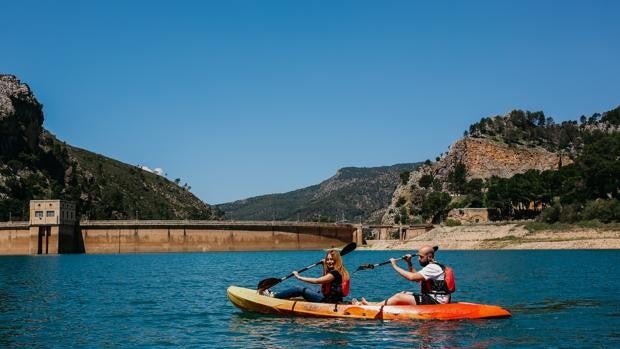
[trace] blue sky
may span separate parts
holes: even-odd
[[[503,115],[513,109],[541,110],[558,122],[612,109],[620,104],[620,26],[617,22],[620,5],[618,1],[267,1],[2,1],[0,72],[14,74],[31,87],[44,107],[45,127],[67,143],[132,164],[163,168],[169,179],[181,178],[205,203],[216,204],[264,194],[290,191],[321,182],[345,166],[371,167],[433,159],[483,116]]]

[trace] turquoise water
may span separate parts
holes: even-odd
[[[438,260],[454,266],[458,291],[453,299],[501,305],[514,313],[510,319],[454,321],[385,321],[342,319],[335,320],[273,317],[243,313],[231,305],[226,296],[226,287],[231,284],[253,287],[260,279],[283,276],[322,258],[322,251],[171,254],[36,256],[30,257],[0,257],[0,347],[220,347],[317,348],[322,347],[391,348],[498,347],[549,348],[620,347],[620,250],[606,251],[439,251]],[[357,272],[352,278],[352,296],[378,300],[411,286],[387,265],[374,270]],[[344,257],[346,265],[353,271],[359,264],[380,262],[404,254],[400,251],[355,251]],[[319,275],[319,267],[309,271],[304,275]],[[277,287],[295,284],[295,280],[287,280]]]

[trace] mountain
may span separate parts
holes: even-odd
[[[582,116],[579,121],[567,121],[557,124],[543,113],[514,110],[507,115],[484,118],[470,126],[462,138],[454,142],[447,152],[437,157],[435,163],[428,160],[396,188],[382,221],[386,224],[405,222],[438,221],[449,208],[474,208],[487,207],[496,208],[502,219],[516,218],[515,211],[521,211],[532,216],[541,212],[538,208],[530,209],[530,205],[543,208],[552,204],[555,197],[563,200],[565,205],[584,206],[588,200],[612,198],[618,194],[618,180],[620,176],[617,145],[620,141],[618,132],[620,128],[620,107],[601,114],[596,113],[589,117]],[[569,197],[563,193],[570,192],[576,188],[576,193]],[[611,201],[609,207],[615,207],[616,203]],[[593,188],[598,185],[605,188]],[[588,181],[595,183],[588,186]]]
[[[350,167],[342,168],[332,177],[316,185],[285,193],[260,196],[225,204],[217,205],[218,209],[223,212],[225,219],[246,220],[287,220],[320,221],[377,222],[381,219],[396,185],[412,171],[418,167],[420,163],[409,163],[390,166],[366,168]]]
[[[217,211],[193,195],[186,186],[182,187],[164,177],[92,152],[66,144],[43,128],[43,107],[37,100],[29,87],[14,76],[0,74],[0,221],[15,220],[28,220],[29,199],[61,199],[75,201],[81,218],[100,219],[217,219]]]

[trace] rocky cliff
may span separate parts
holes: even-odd
[[[42,128],[43,118],[42,106],[36,99],[28,86],[20,81],[13,75],[0,75],[0,154],[7,156],[13,156],[25,148],[30,151],[34,151],[38,144]]]
[[[562,165],[566,165],[573,162],[568,155],[557,154],[540,147],[512,146],[488,139],[467,137],[454,142],[447,154],[436,166],[437,173],[445,179],[456,164],[463,163],[467,171],[469,181],[474,178],[486,179],[495,176],[505,178],[509,178],[519,173],[523,173],[531,169],[542,171],[546,170],[555,169]]]
[[[43,109],[28,86],[12,75],[0,75],[0,221],[12,220],[27,220],[29,199],[63,199],[77,202],[78,214],[91,219],[126,219],[130,218],[153,219],[205,219],[216,218],[213,210],[183,187],[179,186],[163,177],[97,154],[70,146],[59,140],[43,128]]]

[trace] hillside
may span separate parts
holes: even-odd
[[[601,114],[596,113],[589,117],[582,116],[579,121],[567,121],[557,124],[541,112],[527,112],[515,110],[506,115],[484,118],[470,126],[462,138],[454,142],[446,153],[441,154],[434,162],[428,160],[394,191],[391,202],[382,220],[386,224],[404,222],[440,222],[450,208],[493,208],[489,213],[492,219],[533,218],[545,208],[555,203],[558,211],[572,212],[569,221],[588,217],[575,213],[586,207],[586,211],[595,211],[602,208],[613,211],[605,217],[597,217],[608,221],[616,221],[617,211],[618,179],[620,175],[618,158],[619,152],[620,107]],[[608,202],[593,202],[597,199],[613,199]],[[596,217],[589,213],[585,216]]]
[[[317,221],[338,221],[345,220],[351,222],[378,222],[389,202],[394,189],[399,182],[401,173],[414,170],[419,164],[410,163],[390,166],[367,168],[348,167],[340,169],[335,175],[319,184],[286,193],[265,195],[216,206],[224,213],[226,219],[253,220],[294,220]]]
[[[43,128],[43,108],[27,85],[11,75],[0,75],[0,221],[15,220],[28,220],[29,199],[64,199],[76,202],[78,213],[82,218],[99,219],[210,219],[218,217],[216,212],[186,189],[163,177],[86,150],[73,147],[59,140]]]

